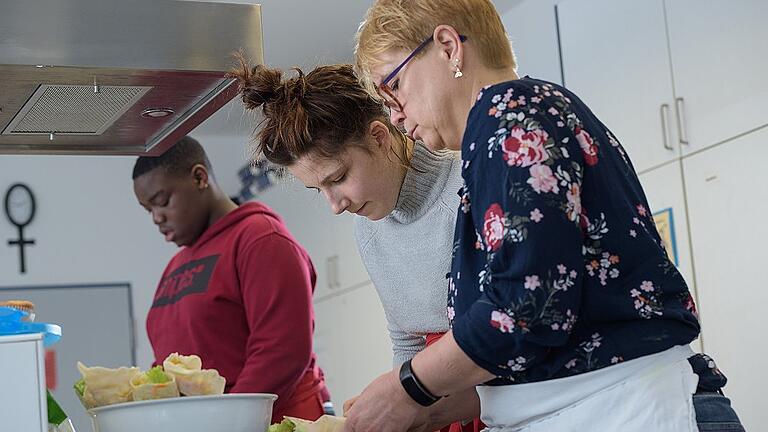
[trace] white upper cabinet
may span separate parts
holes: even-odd
[[[730,2],[715,0],[565,0],[557,5],[564,84],[581,96],[627,148],[638,172],[651,169],[680,155],[685,155],[733,138],[768,124],[768,115],[760,108],[768,96],[765,78],[768,72],[768,5],[765,0],[738,0]]]
[[[669,34],[675,85],[683,128],[681,139],[689,143],[682,146],[683,152],[692,152],[729,139],[768,123],[768,115],[763,107],[768,97],[768,25],[768,2],[764,0],[667,0]]]
[[[674,159],[679,155],[678,147],[673,144],[677,139],[674,133],[674,102],[671,71],[665,25],[663,0],[567,0],[557,5],[563,71],[565,86],[576,93],[614,134],[627,150],[637,171],[643,171]]]
[[[558,46],[555,6],[557,0],[524,0],[516,2],[505,1],[512,5],[500,15],[504,25],[512,41],[512,46],[517,58],[518,72],[521,76],[529,75],[534,78],[541,79],[557,83],[562,83]]]

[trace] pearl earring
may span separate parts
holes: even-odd
[[[452,62],[455,69],[454,74],[454,78],[460,78],[463,76],[463,72],[461,70],[459,66],[459,59],[453,59]]]

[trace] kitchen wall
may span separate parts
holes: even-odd
[[[153,225],[149,216],[136,202],[132,192],[131,171],[133,158],[115,157],[31,156],[1,156],[0,161],[0,190],[4,194],[11,183],[22,182],[28,184],[36,195],[37,213],[35,219],[25,230],[25,236],[36,241],[35,245],[27,248],[27,274],[19,274],[18,248],[7,246],[7,239],[16,238],[16,230],[3,215],[0,218],[0,286],[17,286],[114,282],[129,282],[133,288],[133,300],[137,323],[137,358],[142,366],[150,365],[151,353],[143,327],[144,317],[151,302],[153,290],[166,263],[176,247],[166,243]]]

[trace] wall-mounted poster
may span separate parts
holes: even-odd
[[[678,255],[676,243],[674,224],[673,212],[672,208],[668,208],[653,214],[654,221],[670,260],[677,266],[678,264]]]
[[[258,195],[272,186],[276,180],[282,178],[283,174],[283,170],[271,164],[265,160],[259,160],[254,162],[249,163],[238,171],[238,175],[241,181],[241,189],[236,199],[241,203],[254,199]]]

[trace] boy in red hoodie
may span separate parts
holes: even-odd
[[[133,170],[134,191],[139,202],[151,215],[164,239],[182,247],[166,267],[158,286],[147,319],[146,328],[158,365],[171,353],[196,354],[202,358],[204,367],[216,369],[227,380],[226,393],[273,393],[278,395],[273,414],[273,421],[279,421],[286,415],[315,420],[323,414],[323,396],[327,391],[312,348],[314,321],[312,295],[316,280],[315,270],[307,253],[291,235],[278,215],[262,203],[250,202],[238,207],[216,184],[210,163],[201,145],[191,137],[185,137],[159,157],[138,157]]]

